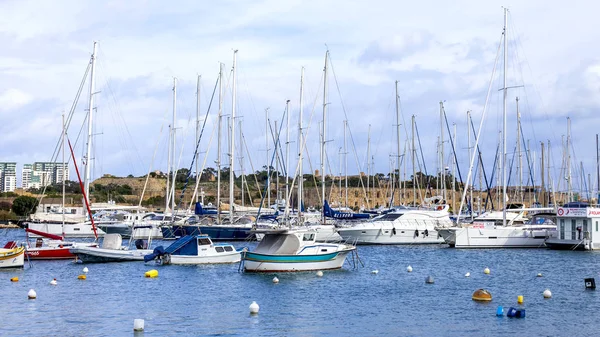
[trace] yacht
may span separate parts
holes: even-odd
[[[442,239],[434,228],[441,226],[450,226],[452,222],[449,217],[449,205],[439,205],[435,209],[429,208],[411,208],[402,206],[394,208],[390,213],[383,214],[368,221],[359,223],[347,228],[339,228],[338,232],[344,241],[360,244],[430,244],[443,243]]]

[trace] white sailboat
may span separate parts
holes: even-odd
[[[446,227],[441,226],[437,228],[444,241],[452,247],[461,248],[535,248],[544,247],[544,241],[548,238],[556,235],[556,224],[552,221],[541,223],[528,223],[523,213],[529,210],[542,211],[552,211],[552,208],[519,209],[515,213],[507,209],[507,192],[506,165],[505,161],[507,150],[506,120],[507,116],[507,94],[506,71],[508,58],[507,43],[507,19],[508,9],[504,8],[503,48],[504,60],[503,83],[503,131],[502,152],[500,158],[501,177],[503,190],[502,195],[503,208],[501,212],[487,212],[474,219],[474,223],[460,226]],[[470,182],[475,154],[471,158],[467,184]],[[461,200],[460,211],[462,209],[468,188],[465,188]],[[479,133],[481,130],[485,115],[485,109],[481,121]],[[478,132],[475,147],[479,141],[479,134]],[[458,220],[462,219],[459,212]]]

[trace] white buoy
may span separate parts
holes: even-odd
[[[486,274],[490,274],[490,269],[486,267],[484,270],[485,275]]]
[[[412,272],[413,270],[412,266],[409,265],[407,268],[407,272]]]
[[[542,273],[538,273],[537,276],[538,277],[542,277],[543,276]]]
[[[145,325],[144,319],[134,319],[134,325],[133,330],[136,331],[143,331],[144,329],[144,323]]]
[[[374,274],[378,274],[379,271],[378,270],[374,270],[370,273]]]
[[[544,290],[543,295],[543,297],[547,299],[552,297],[552,294],[550,290],[549,289],[545,289],[547,290]]]
[[[83,273],[88,273],[89,271],[87,267],[84,267],[83,269]]]
[[[272,281],[272,282],[276,284],[279,283],[279,279],[276,277],[274,277]]]
[[[36,299],[37,295],[34,289],[30,289],[28,293],[28,299]]]
[[[467,272],[465,275],[465,277],[470,277],[470,272]]]
[[[322,277],[323,276],[323,272],[321,271],[317,271],[316,275],[319,277]]]
[[[260,306],[259,308],[259,306],[254,300],[250,305],[249,307],[250,313],[254,315],[257,314],[258,314]]]
[[[50,281],[50,285],[57,285],[57,281],[55,277],[54,279]]]

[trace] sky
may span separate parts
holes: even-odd
[[[578,186],[588,174],[596,187],[596,136],[600,101],[600,31],[593,29],[600,4],[575,0],[566,5],[553,1],[417,1],[220,1],[216,2],[182,1],[0,1],[0,45],[0,133],[3,142],[0,161],[17,162],[19,172],[24,163],[51,160],[61,133],[61,115],[69,113],[88,65],[94,41],[98,41],[92,163],[92,179],[104,174],[141,176],[150,170],[167,170],[169,129],[173,110],[173,77],[177,78],[176,154],[178,167],[190,167],[195,146],[197,76],[201,75],[200,118],[210,111],[200,144],[199,165],[216,167],[218,97],[207,110],[222,62],[224,71],[223,126],[232,112],[232,51],[237,50],[235,172],[241,173],[239,121],[245,142],[243,155],[244,172],[257,170],[267,162],[265,109],[269,109],[270,123],[282,125],[282,155],[286,152],[284,108],[290,99],[290,175],[296,170],[300,75],[304,66],[303,125],[306,141],[304,173],[320,168],[320,126],[323,110],[323,73],[325,54],[329,49],[326,131],[327,171],[339,175],[347,161],[347,173],[367,172],[367,148],[369,143],[374,172],[388,173],[397,160],[395,86],[398,81],[402,159],[406,157],[406,175],[411,176],[411,115],[415,116],[421,146],[416,151],[424,160],[429,175],[439,170],[437,140],[440,135],[440,100],[444,105],[450,127],[456,123],[455,149],[463,181],[469,168],[467,113],[470,109],[477,130],[490,93],[479,140],[487,171],[491,171],[502,126],[502,54],[493,72],[503,26],[503,6],[509,8],[507,50],[507,158],[513,158],[516,136],[516,96],[519,100],[524,140],[529,141],[535,181],[539,181],[540,143],[551,141],[551,178],[564,189],[565,173],[560,171],[564,151],[561,143],[567,132],[567,116],[571,121],[571,155],[573,184]],[[68,130],[79,164],[84,151],[89,85],[86,81]],[[223,127],[222,164],[229,167],[227,127]],[[445,129],[444,164],[452,170],[451,146]],[[344,120],[348,120],[346,161],[344,157]]]

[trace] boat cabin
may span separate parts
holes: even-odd
[[[582,205],[578,205],[564,204],[568,207],[559,207],[557,211],[558,228],[558,240],[563,242],[577,245],[585,250],[596,250],[600,249],[600,208],[596,207],[592,207],[586,204]]]

